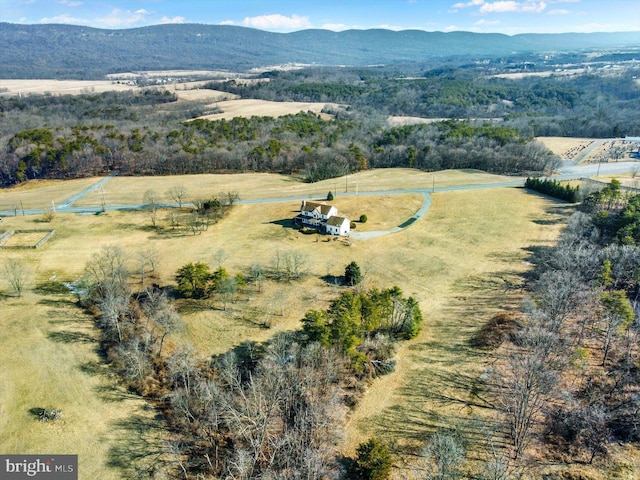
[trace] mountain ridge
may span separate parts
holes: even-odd
[[[199,24],[168,24],[113,30],[62,24],[31,25],[0,23],[0,78],[102,78],[105,74],[118,72],[169,69],[242,70],[276,64],[297,63],[328,65],[363,65],[426,62],[441,58],[469,56],[491,57],[559,50],[600,49],[619,47],[640,47],[640,32],[537,34],[520,34],[511,36],[499,33],[451,32],[430,32],[419,30],[394,31],[382,29],[334,31],[314,29],[285,33],[271,32],[239,26]]]

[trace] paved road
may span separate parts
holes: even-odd
[[[366,232],[351,232],[351,238],[366,239],[397,232],[409,227],[423,216],[428,210],[431,204],[430,193],[439,192],[511,187],[524,185],[522,179],[485,184],[457,185],[434,188],[400,189],[373,191],[360,191],[358,195],[365,196],[408,194],[414,193],[422,194],[424,199],[421,208],[408,220],[390,230]],[[640,170],[640,162],[617,162],[578,166],[570,163],[563,166],[553,178],[559,180],[567,180],[583,178],[588,178],[597,174],[606,175],[634,172]],[[97,213],[104,210],[108,211],[127,210],[140,210],[146,208],[145,204],[116,205],[96,206],[89,206],[75,207],[72,203],[101,187],[120,172],[116,171],[84,190],[64,201],[56,207],[57,211],[63,213]],[[295,202],[317,197],[317,195],[308,194],[295,196],[238,200],[236,204],[257,204]],[[25,215],[36,215],[44,213],[42,209],[24,210]],[[171,208],[178,207],[178,204],[168,203],[159,205],[160,208]],[[14,216],[14,211],[0,211],[0,216]],[[357,196],[355,192],[341,193],[341,196]],[[193,204],[183,204],[189,206]]]

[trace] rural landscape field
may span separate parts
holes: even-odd
[[[309,16],[249,15],[255,6],[219,2],[218,9],[245,20],[187,23],[172,1],[103,10],[104,5],[89,1],[40,5],[42,20],[31,22],[33,6],[9,2],[6,15],[24,19],[0,24],[0,245],[0,478],[26,478],[55,469],[71,479],[546,480],[633,480],[640,477],[640,176],[640,72],[638,31],[569,34],[566,25],[547,35],[487,33],[483,29],[542,14],[551,19],[605,14],[586,2],[563,2],[551,11],[545,2],[408,2],[395,8],[361,4],[360,16],[388,11],[384,28],[350,28],[338,22],[315,28],[320,10],[308,10]],[[411,23],[437,4],[432,18],[466,18],[473,32],[427,32]],[[56,469],[62,455],[77,457],[77,471]],[[406,15],[402,29],[387,26],[400,11]],[[355,7],[346,4],[329,12],[337,16]]]
[[[464,372],[465,378],[480,374],[486,367],[467,345],[470,335],[497,311],[516,308],[519,293],[503,297],[503,276],[514,278],[526,268],[527,248],[552,243],[567,209],[555,202],[526,193],[521,189],[508,188],[434,194],[429,214],[405,231],[370,240],[355,241],[349,246],[301,234],[275,222],[293,216],[299,202],[280,202],[259,207],[244,205],[235,207],[232,214],[200,236],[150,232],[146,213],[110,213],[103,215],[59,215],[45,226],[56,230],[55,236],[41,249],[19,254],[30,266],[29,290],[51,278],[68,283],[78,278],[92,255],[108,244],[121,247],[133,263],[140,250],[152,248],[159,253],[161,268],[152,281],[170,284],[174,272],[183,264],[192,261],[215,262],[216,252],[225,251],[225,266],[232,272],[246,272],[256,260],[268,264],[276,251],[288,249],[309,253],[309,277],[292,285],[269,285],[246,304],[232,304],[225,312],[214,306],[184,315],[186,330],[170,338],[175,343],[190,341],[202,356],[219,354],[245,340],[266,341],[277,331],[298,329],[305,310],[325,307],[340,288],[320,279],[326,275],[340,276],[345,265],[354,259],[367,270],[366,287],[397,285],[420,301],[427,325],[419,337],[397,353],[399,361],[396,373],[373,384],[350,419],[341,449],[352,454],[356,445],[374,431],[390,441],[412,444],[439,426],[458,421],[459,408],[428,396],[429,389],[464,398],[465,390],[457,388],[451,377]],[[134,397],[115,384],[105,367],[101,366],[91,317],[76,309],[73,294],[30,293],[19,299],[4,298],[8,333],[2,346],[4,370],[3,385],[17,385],[23,378],[27,384],[4,391],[3,405],[17,417],[7,421],[2,449],[18,451],[30,445],[42,445],[42,437],[67,451],[73,451],[80,437],[87,450],[79,451],[106,465],[136,438],[136,422],[157,423]],[[422,199],[417,194],[335,198],[339,210],[368,213],[366,228],[391,229],[419,209]],[[66,416],[56,424],[33,423],[29,408],[61,408]],[[6,217],[2,228],[23,229],[43,227],[39,217]],[[426,416],[424,421],[411,427],[411,437],[387,431],[388,416],[396,417],[392,424],[407,423],[414,416]],[[266,330],[244,316],[250,311],[271,313],[273,326]],[[124,193],[157,178],[137,178],[124,192],[119,204],[129,200]],[[404,171],[404,177],[413,188],[430,187],[429,181],[415,185],[414,172]],[[464,299],[480,293],[487,303],[482,309]],[[260,175],[242,179],[256,184],[250,191],[260,197]],[[155,454],[152,442],[161,442],[151,431],[147,455]],[[482,174],[468,174],[469,181],[480,183],[488,179]],[[450,178],[460,178],[460,172],[442,173],[443,184]],[[76,184],[65,182],[58,186],[71,194]],[[16,250],[6,249],[2,255],[11,258]],[[501,234],[508,223],[511,232],[508,238]],[[30,311],[28,323],[19,312]],[[18,343],[14,339],[23,333],[30,333]],[[107,434],[116,428],[127,434]],[[428,421],[430,410],[440,413]],[[73,392],[62,386],[73,384]],[[466,411],[464,416],[482,413]],[[98,464],[94,468],[103,476]]]

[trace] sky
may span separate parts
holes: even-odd
[[[277,32],[287,32],[315,28],[335,30],[382,28],[394,30],[416,29],[430,31],[469,31],[483,33],[491,32],[508,34],[531,33],[598,32],[640,31],[640,0],[371,0],[92,0],[0,0],[0,22],[29,24],[62,23],[111,29],[128,28],[167,23],[198,23],[242,26]]]

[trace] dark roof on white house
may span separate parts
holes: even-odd
[[[305,202],[302,206],[301,211],[306,212],[310,212],[316,209],[318,209],[322,215],[327,215],[334,206],[315,202]]]
[[[349,222],[348,218],[337,216],[332,216],[327,220],[326,224],[332,226],[341,226],[345,221]]]

